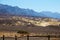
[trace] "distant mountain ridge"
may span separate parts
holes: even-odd
[[[29,16],[40,17],[44,17],[55,18],[59,18],[60,20],[60,14],[58,13],[54,13],[46,11],[47,12],[39,12],[41,13],[35,12],[35,11],[30,9],[26,9],[20,8],[16,6],[17,7],[14,7],[7,5],[0,4],[0,15],[16,15]]]
[[[47,16],[48,17],[55,18],[59,18],[60,20],[60,13],[55,12],[55,13],[47,11],[48,12],[44,11],[43,12],[39,12]]]

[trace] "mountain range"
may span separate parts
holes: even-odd
[[[45,17],[52,18],[56,18],[60,19],[60,13],[55,12],[55,13],[47,11],[37,12],[33,11],[35,10],[29,9],[20,8],[16,6],[12,7],[14,6],[12,6],[0,4],[0,16],[5,15],[5,16],[10,15],[16,15],[21,16],[19,15],[23,16],[27,16],[40,17]]]

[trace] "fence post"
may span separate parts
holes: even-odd
[[[29,35],[27,35],[27,40],[29,40]]]
[[[48,35],[48,40],[50,40],[50,35]]]
[[[15,34],[15,40],[17,40],[17,36]]]
[[[3,40],[5,39],[5,35],[3,35]]]

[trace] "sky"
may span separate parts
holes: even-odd
[[[0,4],[10,5],[13,6],[17,6],[21,8],[30,9],[31,9],[38,12],[45,11],[58,12],[60,13],[60,0],[0,0]]]

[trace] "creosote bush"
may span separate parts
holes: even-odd
[[[16,33],[23,34],[30,34],[26,31],[24,30],[20,30]]]

